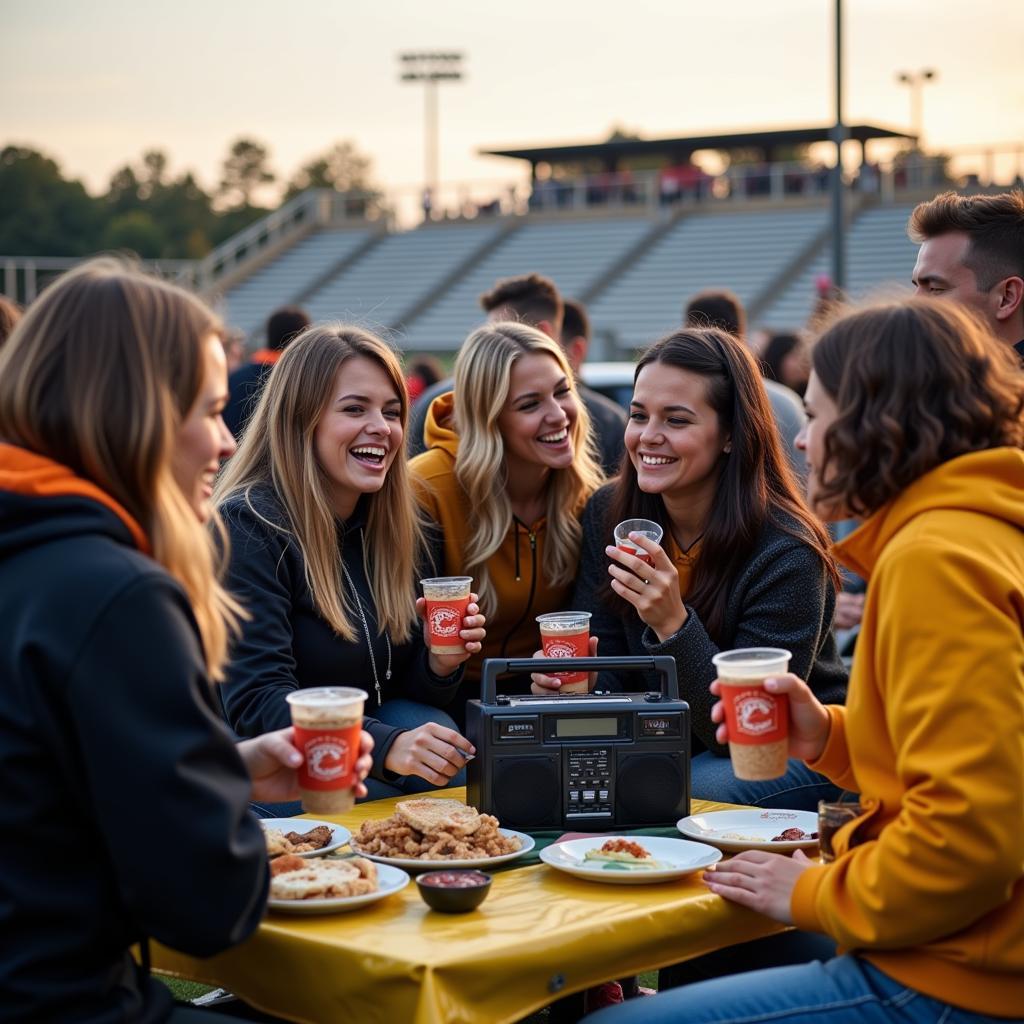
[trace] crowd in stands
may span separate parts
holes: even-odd
[[[229,334],[199,298],[110,258],[90,261],[56,280],[23,313],[0,303],[0,920],[0,1018],[13,1021],[224,1021],[217,1012],[177,1003],[149,971],[150,940],[202,957],[237,946],[260,925],[270,880],[259,818],[298,813],[297,766],[286,696],[302,688],[357,681],[369,693],[355,789],[362,800],[461,785],[474,748],[464,734],[466,701],[477,695],[483,658],[539,655],[536,615],[573,608],[591,613],[591,654],[669,655],[691,710],[692,795],[699,799],[813,811],[820,799],[857,793],[863,813],[837,834],[833,863],[752,849],[704,874],[708,892],[795,930],[663,971],[657,996],[603,985],[588,1005],[597,1024],[837,1021],[975,1022],[1020,1019],[1024,986],[1024,193],[970,197],[947,193],[915,208],[908,230],[918,246],[914,298],[843,310],[829,284],[811,325],[751,345],[741,304],[727,288],[684,297],[680,324],[638,356],[628,413],[578,381],[591,333],[585,308],[530,268],[481,295],[483,321],[461,344],[451,378],[431,359],[407,365],[384,339],[353,325],[313,323],[295,306],[271,314],[264,347],[228,376]],[[732,771],[713,656],[726,649],[764,646],[791,651],[790,672],[765,684],[791,701],[787,774],[770,782],[741,782]],[[474,577],[455,650],[440,656],[425,643],[417,580],[430,574]],[[612,544],[614,524],[635,517],[659,523],[661,543],[633,534],[640,556]],[[536,672],[504,684],[511,693],[558,693],[561,679]],[[649,683],[601,671],[591,689],[649,690]],[[676,174],[678,193],[702,183]]]

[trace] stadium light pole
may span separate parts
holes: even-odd
[[[835,0],[834,15],[835,108],[835,118],[832,135],[835,146],[835,160],[831,176],[832,270],[832,282],[838,289],[844,289],[846,282],[844,198],[843,172],[841,159],[843,142],[846,137],[846,128],[843,121],[842,102],[842,0]]]
[[[937,73],[934,69],[927,68],[914,72],[898,72],[895,79],[901,84],[907,85],[910,91],[911,101],[911,126],[916,138],[918,148],[922,147],[921,141],[923,134],[923,87],[926,82],[933,81],[937,78]]]
[[[401,67],[400,81],[405,82],[423,82],[425,89],[424,129],[424,170],[425,192],[432,200],[436,197],[439,181],[439,162],[437,85],[443,81],[461,81],[463,53],[444,51],[415,51],[398,54]]]

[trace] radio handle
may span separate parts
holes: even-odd
[[[658,674],[661,694],[673,700],[679,700],[679,692],[675,658],[668,656],[619,656],[611,657],[504,659],[486,659],[483,663],[481,686],[481,701],[485,704],[495,704],[497,694],[496,681],[498,676],[507,673],[515,673],[581,671],[652,671]]]

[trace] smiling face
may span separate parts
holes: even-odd
[[[525,353],[514,363],[511,371],[508,398],[496,422],[504,440],[506,463],[511,474],[519,467],[566,468],[572,464],[575,453],[572,436],[578,413],[577,401],[567,378],[557,360],[552,356],[542,352]]]
[[[707,499],[717,484],[720,460],[729,441],[722,431],[718,415],[708,402],[708,381],[702,376],[669,364],[654,362],[642,367],[637,378],[625,436],[625,446],[636,472],[639,489],[647,493],[657,493],[670,500]]]
[[[825,388],[816,373],[812,371],[804,398],[806,421],[795,441],[796,447],[805,453],[807,466],[806,488],[808,500],[816,514],[824,521],[835,521],[847,518],[849,512],[834,499],[824,502],[822,495],[823,482],[831,475],[825,463],[825,434],[838,417],[838,409],[835,401]]]
[[[221,416],[228,399],[226,360],[223,347],[217,335],[211,334],[203,343],[204,369],[201,387],[191,408],[178,429],[172,463],[173,476],[200,522],[205,522],[210,516],[214,481],[222,461],[234,453],[236,444]]]
[[[327,477],[334,512],[343,519],[351,515],[360,495],[377,492],[383,487],[387,473],[395,458],[403,453],[403,432],[400,397],[390,377],[381,365],[368,357],[356,355],[345,360],[338,372],[325,409],[315,430],[314,442],[317,459]]]

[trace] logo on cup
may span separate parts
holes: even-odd
[[[461,618],[457,611],[451,608],[439,607],[431,610],[429,617],[431,630],[436,637],[458,637],[461,622]]]
[[[774,701],[759,694],[749,694],[737,699],[735,707],[737,723],[741,731],[751,735],[760,735],[778,728],[777,706]]]
[[[576,651],[573,645],[564,641],[557,641],[553,642],[549,642],[544,652],[547,657],[554,658],[571,658],[576,656]]]
[[[316,737],[305,745],[306,769],[310,777],[326,782],[330,782],[343,776],[346,772],[346,760],[348,752],[348,744],[342,739],[331,737]]]

